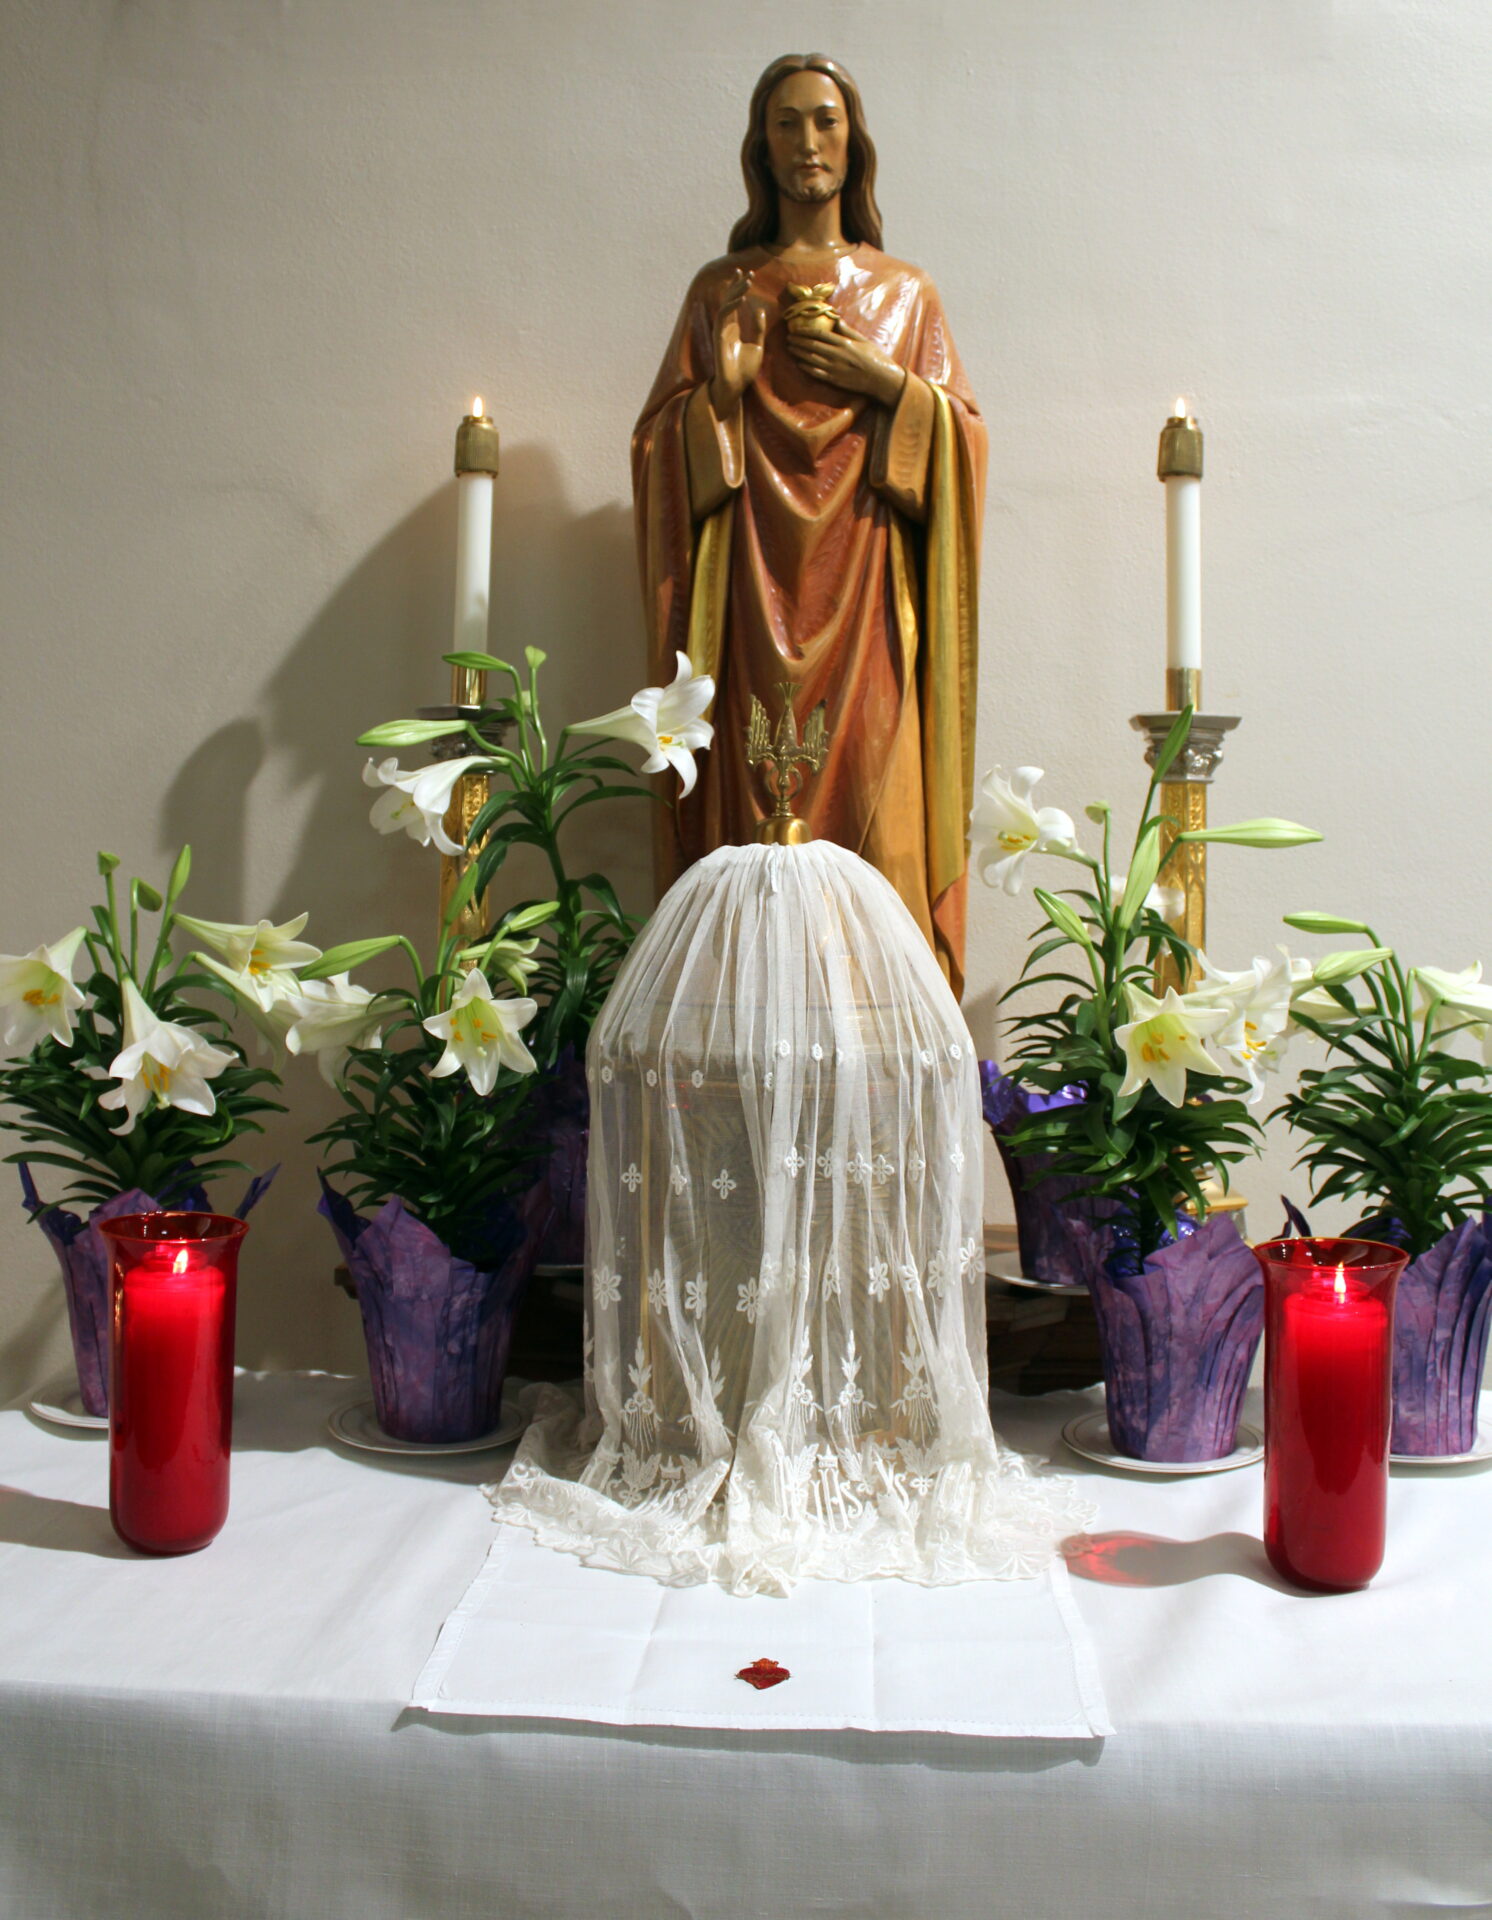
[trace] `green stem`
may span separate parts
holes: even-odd
[[[154,990],[161,961],[168,948],[170,933],[174,925],[175,916],[168,908],[163,914],[160,929],[151,959],[143,989],[147,1000]]]
[[[548,768],[548,744],[542,721],[537,691],[537,667],[530,663],[529,670],[529,679],[530,713],[540,749],[540,768]]]
[[[115,963],[116,973],[121,991],[121,1006],[123,994],[123,984],[127,971],[125,967],[120,938],[116,894],[112,868],[105,876],[105,881],[110,950]]]

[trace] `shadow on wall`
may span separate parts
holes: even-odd
[[[384,932],[404,931],[428,954],[434,929],[436,857],[400,836],[381,839],[367,824],[373,795],[360,781],[366,753],[354,740],[367,727],[447,698],[455,544],[456,484],[453,479],[421,503],[374,547],[335,591],[267,682],[261,719],[234,721],[203,744],[179,772],[162,806],[161,835],[169,846],[191,839],[199,862],[193,907],[203,917],[239,920],[265,913],[277,922],[309,910],[308,936],[321,946]],[[526,643],[549,653],[542,684],[546,710],[562,723],[624,704],[641,682],[645,649],[634,562],[631,508],[617,503],[578,516],[568,506],[555,456],[540,446],[505,449],[495,508],[492,651],[519,659]],[[281,1177],[254,1217],[239,1297],[238,1358],[244,1366],[364,1370],[355,1307],[333,1286],[334,1242],[316,1213],[315,1151],[304,1138],[334,1116],[340,1105],[309,1062],[286,1061],[286,1114],[269,1116],[265,1137],[243,1142],[243,1156],[259,1167],[282,1162]],[[641,803],[589,810],[575,831],[576,870],[604,869],[635,908],[649,905],[649,820]],[[298,845],[286,859],[267,861],[287,875],[273,902],[249,897],[250,788],[265,770],[302,809]],[[540,888],[540,875],[518,870],[493,889],[496,907]],[[397,955],[358,975],[370,986],[400,980]],[[236,1203],[231,1180],[222,1187],[222,1204]]]

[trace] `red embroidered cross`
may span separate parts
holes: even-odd
[[[741,1670],[734,1676],[760,1690],[773,1687],[791,1678],[790,1671],[771,1658],[760,1658]]]

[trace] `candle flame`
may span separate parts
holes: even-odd
[[[483,399],[480,394],[473,398],[471,405],[471,417],[478,418],[484,417]]]
[[[1182,396],[1178,396],[1173,406],[1173,417],[1180,419],[1185,419],[1189,417],[1186,399]]]
[[[1336,1300],[1340,1303],[1345,1303],[1347,1296],[1347,1288],[1345,1278],[1344,1268],[1339,1265],[1334,1280],[1334,1291]]]
[[[183,1247],[176,1252],[173,1260],[171,1271],[174,1276],[184,1275],[189,1269],[189,1256],[187,1248]]]

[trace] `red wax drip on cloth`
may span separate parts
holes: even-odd
[[[790,1671],[771,1658],[760,1658],[738,1672],[736,1676],[759,1690],[775,1686],[791,1678]]]

